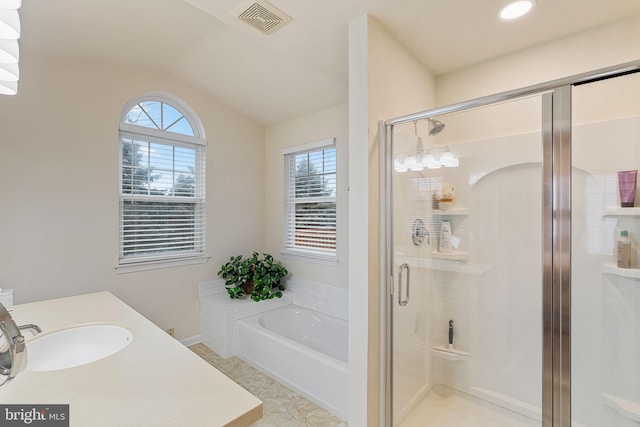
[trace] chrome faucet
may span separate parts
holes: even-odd
[[[32,324],[26,324],[18,327],[18,329],[22,331],[26,331],[30,332],[34,336],[42,332],[41,328],[39,326]]]
[[[17,326],[6,308],[0,302],[0,387],[14,378],[26,367],[27,361],[27,355],[25,339],[21,332],[23,330],[29,331],[34,335],[42,331],[37,325],[29,324],[21,326]]]

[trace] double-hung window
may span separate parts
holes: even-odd
[[[322,261],[336,262],[336,179],[337,175],[335,138],[288,149],[284,153],[285,187],[284,191],[285,205],[285,232],[283,254]]]
[[[205,251],[205,151],[206,141],[198,118],[177,99],[164,95],[149,95],[130,102],[124,110],[119,127],[120,147],[120,207],[119,266],[141,265],[202,258]]]

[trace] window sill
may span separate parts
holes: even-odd
[[[207,263],[211,256],[195,256],[193,257],[189,257],[164,260],[145,261],[126,263],[122,263],[115,266],[116,271],[119,274],[167,268]]]
[[[336,256],[332,255],[318,254],[309,252],[301,251],[284,250],[281,253],[282,258],[286,259],[302,261],[325,265],[337,266],[338,260]]]

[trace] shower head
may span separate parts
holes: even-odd
[[[428,120],[431,124],[432,127],[429,133],[430,136],[434,136],[440,133],[445,127],[445,125],[441,122],[439,120],[428,118]]]

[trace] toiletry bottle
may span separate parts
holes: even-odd
[[[638,170],[630,170],[628,171],[618,171],[619,189],[620,199],[621,203],[621,207],[634,207],[635,195],[636,194],[637,176]]]
[[[627,230],[622,230],[619,237],[617,241],[617,267],[622,268],[631,268],[631,264],[632,242],[630,238]]]
[[[443,219],[441,225],[441,229],[439,247],[439,252],[444,253],[449,253],[453,251],[451,240],[451,225],[450,220]]]

